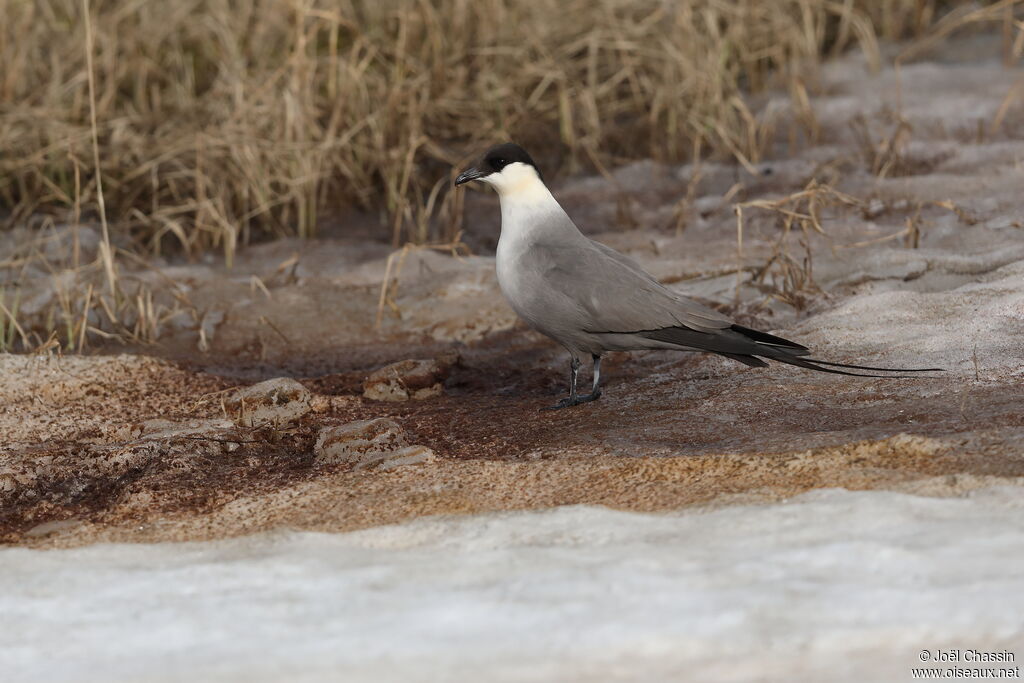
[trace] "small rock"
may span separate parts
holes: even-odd
[[[217,435],[234,427],[231,421],[223,419],[190,419],[180,422],[176,422],[160,418],[154,418],[132,425],[130,429],[132,436],[144,440],[158,440],[178,437],[203,436]]]
[[[275,378],[241,389],[225,403],[226,407],[234,421],[241,426],[254,427],[269,425],[283,425],[297,420],[311,411],[311,394],[303,385],[291,378]]]
[[[363,469],[389,470],[404,466],[429,463],[437,458],[432,450],[422,445],[413,445],[404,447],[395,451],[379,453],[370,453],[363,456],[357,463],[354,469],[358,470]]]
[[[31,538],[38,538],[69,529],[81,524],[81,521],[77,519],[60,520],[45,522],[37,525],[28,530],[25,535]]]
[[[312,412],[321,413],[331,410],[332,406],[331,396],[316,395],[311,398],[310,405]]]
[[[407,433],[395,421],[385,418],[376,418],[322,429],[314,449],[317,465],[349,463],[354,464],[356,469],[373,469],[388,470],[402,466],[433,462],[436,457],[432,450],[424,446],[410,444]]]
[[[408,435],[395,421],[385,418],[377,418],[369,420],[358,421],[338,426],[325,427],[320,432],[314,450],[317,464],[333,464],[358,462],[365,454],[394,451],[409,445]]]
[[[432,359],[430,360],[406,360],[391,364],[377,370],[368,376],[363,384],[363,397],[373,400],[396,402],[412,400],[420,400],[437,396],[443,392],[443,383],[450,373],[452,361],[448,359]]]

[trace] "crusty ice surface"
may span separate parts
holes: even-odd
[[[466,517],[438,517],[344,534],[284,532],[211,543],[99,545],[69,550],[0,550],[0,602],[6,627],[0,630],[0,667],[8,681],[377,681],[822,681],[907,680],[923,649],[1019,650],[1024,638],[1024,505],[1017,489],[1001,486],[956,499],[825,489],[778,504],[657,515],[630,513],[589,506]]]

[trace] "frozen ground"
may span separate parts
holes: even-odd
[[[710,302],[747,323],[807,344],[823,359],[888,366],[942,366],[942,376],[912,380],[843,378],[779,366],[758,371],[721,359],[664,352],[614,354],[605,362],[606,392],[600,401],[567,411],[537,412],[564,392],[566,368],[560,349],[517,324],[494,283],[497,202],[481,192],[468,197],[467,234],[473,257],[414,250],[404,260],[379,330],[374,325],[389,247],[365,239],[270,243],[246,250],[235,265],[171,262],[130,275],[164,285],[155,304],[189,303],[162,322],[163,344],[144,353],[56,357],[0,356],[0,541],[21,547],[0,552],[0,616],[0,666],[26,680],[217,679],[326,678],[345,668],[354,678],[403,680],[437,667],[452,680],[500,661],[509,679],[886,680],[905,680],[921,649],[1022,646],[1020,486],[1024,478],[1024,108],[1011,97],[1022,74],[980,54],[977,40],[951,45],[945,63],[921,62],[868,79],[854,56],[826,68],[813,105],[820,137],[789,146],[785,99],[763,103],[778,116],[778,144],[757,175],[721,162],[671,167],[647,162],[559,184],[554,191],[588,234],[634,256],[671,287]],[[427,464],[384,471],[318,464],[314,454],[320,428],[387,417],[437,456]],[[298,378],[310,392],[310,410],[292,423],[257,429],[231,427],[222,404],[238,386],[280,375]],[[854,205],[820,204],[822,234],[807,235],[813,279],[797,234],[771,259],[781,231],[779,213],[747,206],[742,253],[738,253],[733,203],[780,199],[814,181],[847,193]],[[405,359],[451,358],[457,356],[441,394],[419,402],[383,403],[362,396],[362,380],[383,365]],[[63,274],[23,271],[21,311],[42,316],[60,292]],[[57,261],[68,235],[53,235]]]
[[[421,681],[557,681],[670,680],[703,681],[908,681],[922,650],[947,649],[1024,652],[1024,557],[1024,506],[1018,489],[1003,487],[955,500],[882,492],[817,491],[780,504],[659,515],[630,513],[582,506],[471,517],[432,518],[344,534],[284,532],[209,543],[102,545],[63,551],[0,550],[4,629],[0,630],[0,666],[7,681]]]

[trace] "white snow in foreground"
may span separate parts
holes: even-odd
[[[886,492],[817,491],[780,504],[665,515],[625,513],[592,506],[472,517],[433,518],[341,535],[287,532],[209,543],[97,546],[60,551],[0,550],[0,670],[5,681],[288,681],[883,680],[908,680],[922,649],[1009,649],[1024,658],[1024,505],[1018,488],[996,488],[962,499],[933,499]]]

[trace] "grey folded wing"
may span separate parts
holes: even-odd
[[[710,308],[669,290],[644,271],[634,260],[600,243],[588,240],[584,244],[576,243],[538,248],[538,266],[544,270],[544,279],[556,292],[575,303],[583,330],[590,333],[631,333],[669,328],[682,327],[705,333],[713,333],[731,327],[732,320]]]

